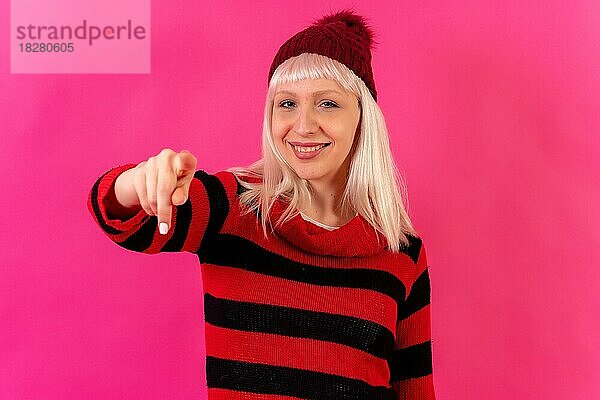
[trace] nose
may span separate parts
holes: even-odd
[[[318,121],[315,115],[313,110],[309,107],[299,107],[298,110],[296,120],[295,118],[293,129],[299,134],[307,134],[316,132],[318,129]]]

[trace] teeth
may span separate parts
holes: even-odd
[[[320,149],[324,147],[326,145],[325,144],[321,145],[312,147],[296,146],[294,146],[295,149],[300,152],[306,152],[304,153],[315,151]]]

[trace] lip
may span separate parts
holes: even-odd
[[[330,142],[309,142],[305,143],[299,142],[287,142],[289,143],[296,146],[312,147],[328,143]]]
[[[312,159],[316,157],[327,148],[330,146],[325,146],[321,148],[318,150],[310,152],[301,152],[297,151],[292,143],[294,142],[289,142],[292,149],[292,150],[296,156],[298,158],[303,160]],[[312,146],[308,146],[306,147],[310,147]],[[315,144],[318,145],[320,144]]]

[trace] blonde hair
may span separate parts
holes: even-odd
[[[279,84],[307,79],[331,79],[356,96],[361,110],[360,127],[353,145],[347,183],[343,193],[341,203],[342,209],[350,208],[359,214],[387,239],[389,251],[398,252],[402,245],[409,246],[407,235],[418,236],[405,209],[403,199],[408,203],[405,185],[392,157],[387,130],[383,114],[363,81],[344,65],[330,58],[318,54],[304,53],[298,56],[287,59],[275,70],[268,87],[264,112],[262,140],[263,158],[246,167],[232,167],[226,170],[235,175],[241,185],[248,190],[240,194],[240,206],[246,213],[257,212],[266,218],[260,218],[265,237],[267,237],[267,225],[274,229],[269,217],[271,209],[278,197],[290,203],[274,226],[282,224],[297,215],[300,199],[311,199],[309,182],[299,177],[278,150],[273,142],[271,125],[274,97]],[[259,178],[260,182],[246,182],[243,177]]]

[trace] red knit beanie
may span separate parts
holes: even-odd
[[[274,72],[279,65],[289,58],[297,56],[303,53],[316,53],[333,59],[345,65],[363,80],[376,102],[377,94],[371,66],[371,50],[374,34],[372,29],[367,24],[364,18],[349,10],[343,10],[320,18],[310,26],[294,35],[281,46],[276,55],[270,68],[268,80],[269,83]]]

